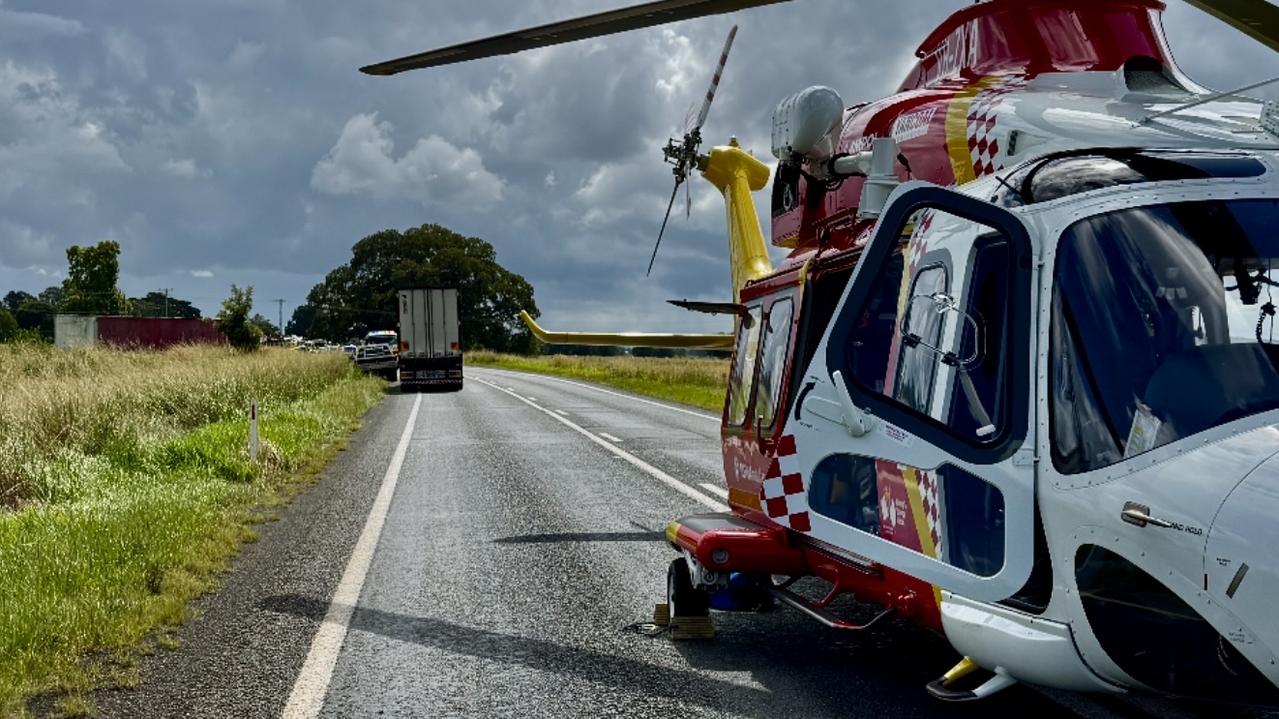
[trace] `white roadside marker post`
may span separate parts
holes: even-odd
[[[256,463],[258,454],[259,444],[258,421],[258,407],[256,401],[252,401],[250,406],[248,440],[248,447],[250,462]]]

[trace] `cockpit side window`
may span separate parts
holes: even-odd
[[[787,295],[776,300],[771,304],[766,320],[760,352],[759,378],[756,384],[754,411],[761,429],[766,431],[773,428],[789,353],[793,314],[793,300]]]
[[[742,318],[730,381],[729,424],[736,427],[744,425],[752,393],[761,327],[762,309],[758,304],[749,308],[747,312]]]
[[[1222,424],[1279,407],[1279,259],[1279,200],[1237,200],[1189,202],[1133,208],[1081,220],[1063,232],[1056,258],[1050,348],[1051,431],[1054,465],[1066,475],[1101,468]]]

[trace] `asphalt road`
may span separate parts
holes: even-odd
[[[140,688],[99,693],[96,700],[104,717],[276,717],[312,702],[321,716],[788,717],[983,717],[1158,717],[1230,715],[1222,707],[1196,707],[1150,697],[1091,697],[1015,687],[980,704],[946,705],[929,698],[922,687],[958,660],[942,637],[893,620],[864,633],[837,633],[785,608],[757,615],[717,614],[714,641],[678,643],[634,632],[664,595],[666,565],[674,555],[660,538],[667,520],[717,504],[723,484],[715,416],[553,378],[468,368],[466,390],[451,394],[400,394],[395,388],[321,478],[240,554],[221,589],[197,603],[198,616],[179,631],[180,648],[156,653],[144,663]],[[836,609],[856,618],[869,611],[846,602]]]

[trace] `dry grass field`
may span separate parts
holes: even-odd
[[[85,698],[93,687],[136,682],[133,659],[150,644],[166,642],[165,629],[183,621],[187,601],[210,588],[238,545],[253,538],[252,524],[329,457],[367,409],[379,400],[385,383],[361,376],[342,354],[311,354],[279,349],[243,355],[214,347],[183,347],[161,352],[90,349],[63,351],[44,346],[0,346],[0,609],[0,716],[22,715],[31,695],[50,694],[64,714],[91,713]],[[246,411],[252,399],[260,404],[262,446],[257,463],[248,461]]]

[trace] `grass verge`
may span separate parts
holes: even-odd
[[[465,362],[470,365],[518,370],[583,379],[641,394],[700,407],[718,413],[723,409],[729,364],[727,360],[708,358],[659,358],[572,356],[559,355],[525,356],[476,351],[465,354]]]
[[[242,543],[255,539],[252,525],[281,503],[334,454],[363,414],[382,396],[383,382],[358,375],[345,358],[278,351],[238,357],[216,348],[186,348],[159,353],[94,350],[49,354],[46,361],[0,348],[0,374],[9,400],[0,412],[0,431],[9,431],[8,444],[0,447],[8,509],[0,509],[0,716],[26,715],[30,698],[41,695],[40,707],[69,715],[92,713],[91,689],[136,684],[138,654],[173,643],[170,631],[185,618],[187,602],[214,587],[217,575]],[[261,453],[256,464],[247,459],[247,424],[241,415],[251,397],[260,400]],[[56,374],[71,365],[86,371],[63,375],[58,387]]]

